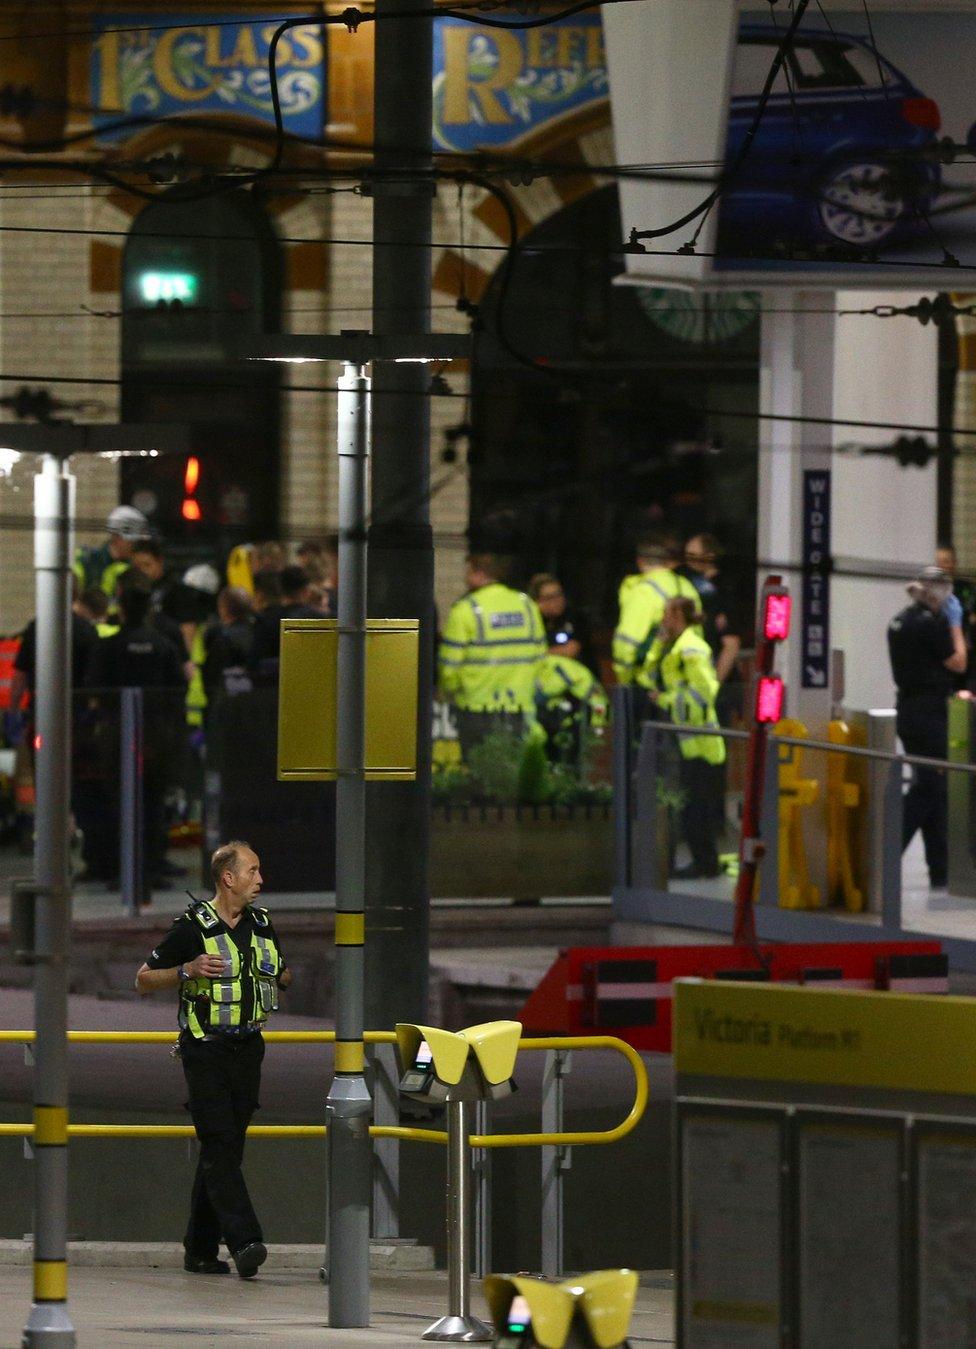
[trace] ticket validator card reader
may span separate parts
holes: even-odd
[[[555,1284],[525,1276],[490,1275],[484,1282],[485,1297],[491,1312],[496,1349],[626,1349],[629,1326],[636,1297],[638,1278],[635,1272],[625,1269],[597,1271]]]
[[[513,1074],[522,1024],[512,1021],[499,1021],[480,1024],[455,1032],[414,1024],[399,1024],[396,1028],[401,1074],[400,1092],[412,1099],[433,1103],[502,1099],[515,1089]]]

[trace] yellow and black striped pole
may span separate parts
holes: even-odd
[[[74,481],[64,462],[46,454],[35,482],[35,552],[37,621],[36,700],[35,932],[34,1201],[34,1299],[22,1339],[23,1346],[72,1349],[77,1341],[67,1308],[68,1074],[67,1043],[67,960],[71,902],[68,845],[70,781],[70,577]]]
[[[364,1074],[365,745],[367,591],[366,587],[367,463],[369,447],[369,381],[363,365],[346,362],[338,384],[339,479],[338,483],[339,553],[336,716],[337,745],[335,979],[336,1017],[335,1070],[327,1099],[328,1149],[328,1223],[329,1325],[334,1328],[366,1327],[369,1323],[369,1226],[373,1155],[369,1136],[372,1102]]]

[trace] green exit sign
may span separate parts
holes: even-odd
[[[192,273],[168,271],[145,271],[140,274],[138,280],[139,289],[142,299],[148,303],[179,301],[183,303],[191,304],[195,302],[198,288],[198,277]]]

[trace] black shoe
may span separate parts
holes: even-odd
[[[184,1271],[199,1274],[218,1275],[229,1274],[231,1265],[226,1261],[215,1257],[209,1258],[198,1258],[185,1253],[184,1260]]]
[[[267,1249],[261,1241],[252,1241],[233,1253],[233,1259],[240,1277],[245,1279],[254,1277],[260,1265],[264,1263],[267,1257]]]

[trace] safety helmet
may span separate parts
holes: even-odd
[[[128,505],[119,505],[110,512],[106,524],[109,533],[121,536],[126,539],[139,539],[149,537],[151,530],[146,517],[137,509]]]
[[[216,569],[208,563],[194,564],[186,570],[183,576],[183,583],[193,589],[212,595],[216,595],[221,586],[220,576]]]

